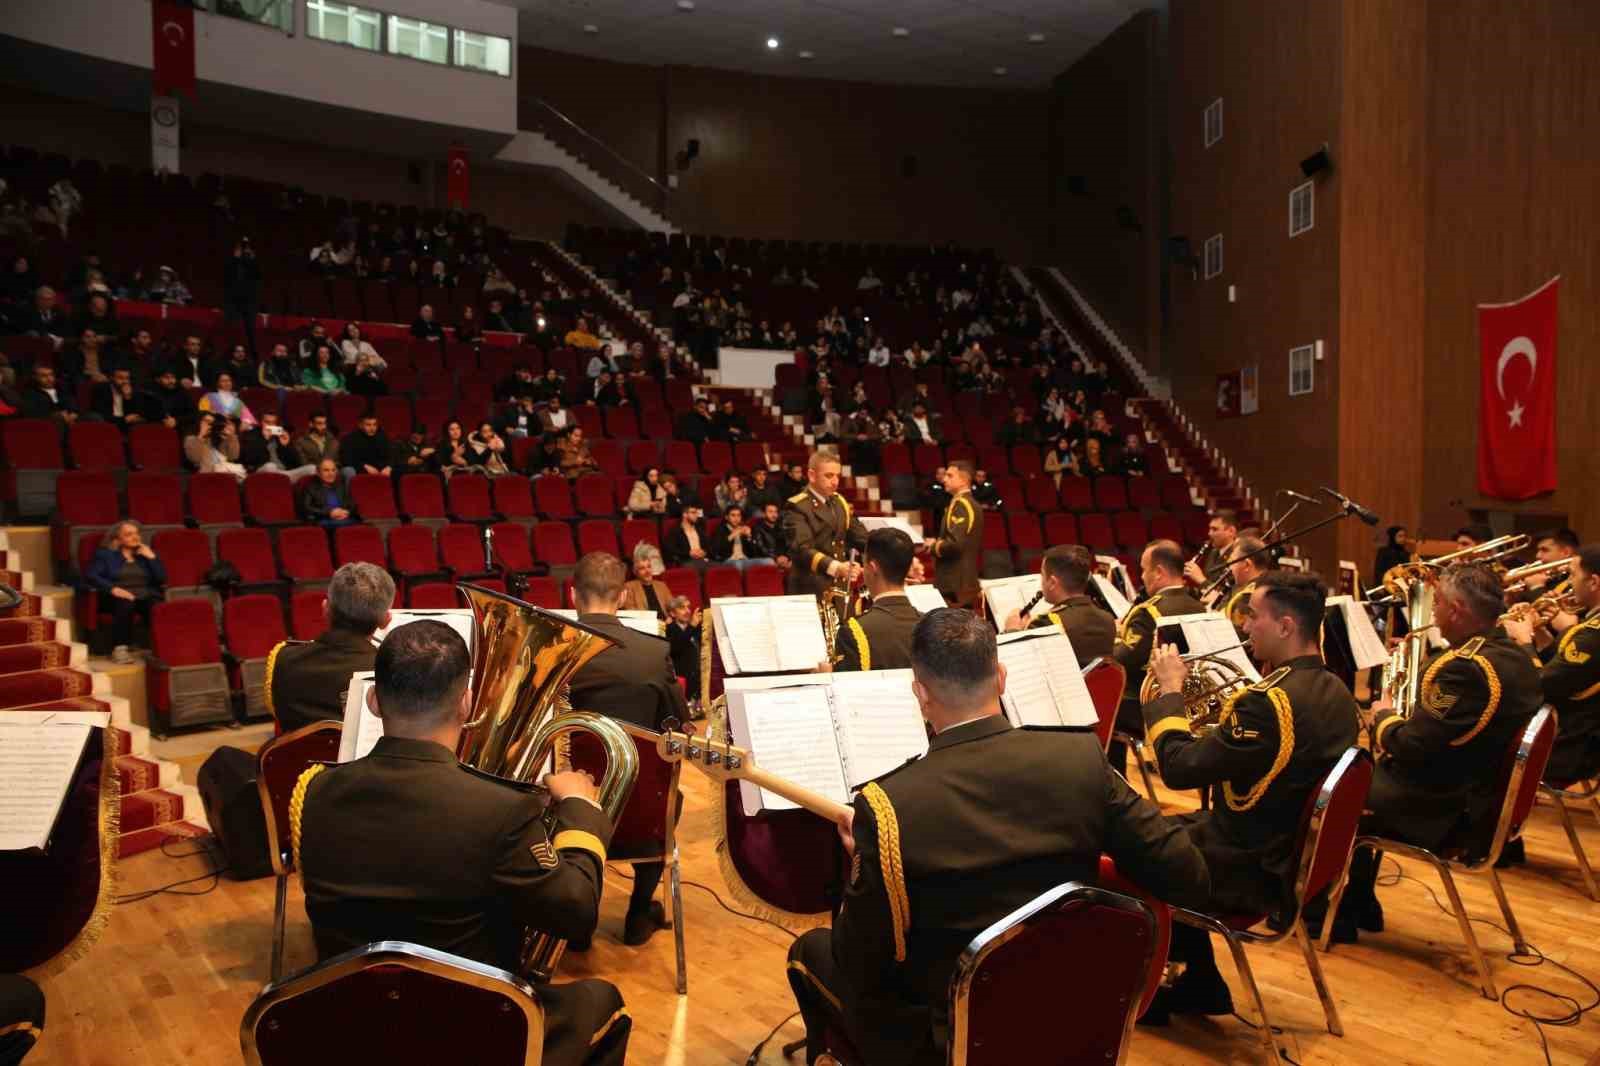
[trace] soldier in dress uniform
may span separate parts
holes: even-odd
[[[910,668],[911,634],[922,615],[906,598],[904,586],[914,559],[914,547],[911,538],[900,529],[884,528],[872,531],[867,540],[863,579],[872,602],[871,607],[858,617],[845,620],[837,639],[838,661],[831,667],[837,671]]]
[[[1509,747],[1543,703],[1539,674],[1531,655],[1496,624],[1505,607],[1500,576],[1486,563],[1465,563],[1452,566],[1439,577],[1434,590],[1434,617],[1439,633],[1451,645],[1424,664],[1418,705],[1407,715],[1398,714],[1387,695],[1372,707],[1372,748],[1379,758],[1360,832],[1407,842],[1436,852],[1460,844],[1474,846],[1466,834],[1489,818],[1499,798],[1498,781]],[[1352,858],[1348,883],[1332,933],[1333,942],[1354,942],[1358,929],[1380,933],[1384,922],[1374,888],[1381,856],[1370,848],[1357,848]]]
[[[995,633],[989,623],[970,611],[945,608],[924,614],[913,633],[913,692],[934,735],[927,754],[863,787],[840,834],[852,858],[850,882],[832,928],[805,933],[791,948],[787,972],[807,1029],[807,1063],[818,1062],[829,1027],[840,1027],[872,1066],[943,1066],[949,1037],[947,985],[959,954],[978,932],[1044,892],[1068,880],[1095,881],[1101,852],[1111,855],[1120,872],[1160,898],[1185,906],[1205,897],[1209,885],[1205,865],[1185,832],[1108,768],[1092,729],[1014,729],[999,711],[1005,676],[997,659]]]
[[[525,927],[570,940],[590,937],[596,925],[611,824],[599,806],[597,789],[586,773],[549,774],[543,781],[548,796],[464,769],[454,756],[462,725],[470,717],[469,656],[465,642],[447,624],[424,620],[395,629],[378,649],[368,707],[383,720],[384,734],[367,757],[330,768],[314,764],[296,784],[295,800],[303,815],[291,840],[305,884],[306,907],[321,960],[376,940],[409,941],[515,972]],[[617,988],[603,980],[541,985],[538,996],[547,1016],[543,1060],[549,1066],[621,1066],[631,1026]]]
[[[859,565],[847,561],[848,550],[865,548],[867,533],[847,501],[838,492],[841,464],[834,454],[815,452],[808,463],[806,488],[788,498],[783,513],[783,528],[791,561],[786,580],[787,591],[791,594],[811,594],[820,600],[835,582],[854,581],[859,575]]]
[[[980,599],[979,569],[983,540],[984,511],[971,493],[975,472],[974,464],[970,460],[957,459],[945,466],[943,484],[950,498],[944,510],[939,537],[926,539],[923,545],[937,562],[934,585],[951,605],[977,609]]]
[[[1246,637],[1252,592],[1258,579],[1273,570],[1270,553],[1263,551],[1264,542],[1252,533],[1238,536],[1228,550],[1229,568],[1233,583],[1233,590],[1221,606],[1221,613],[1228,617],[1242,641]],[[1260,552],[1246,558],[1251,552]]]
[[[1127,612],[1121,622],[1113,655],[1126,671],[1126,682],[1116,721],[1117,731],[1136,735],[1144,728],[1139,695],[1160,618],[1201,613],[1205,610],[1183,583],[1184,559],[1180,547],[1171,540],[1156,540],[1147,546],[1141,556],[1141,580],[1147,596]],[[1121,769],[1126,766],[1126,746],[1114,740],[1107,751],[1111,766]]]
[[[686,700],[671,661],[671,644],[665,639],[628,628],[617,615],[628,575],[620,559],[605,552],[592,552],[581,557],[573,573],[573,598],[580,622],[606,635],[615,645],[599,653],[578,669],[570,679],[570,703],[575,709],[595,712],[654,731],[662,731],[667,719],[688,722]],[[663,906],[653,900],[665,867],[662,862],[635,863],[632,893],[624,924],[623,942],[631,946],[643,945],[659,929],[668,927]],[[582,951],[587,940],[580,940],[571,947]]]
[[[1215,729],[1192,733],[1181,696],[1187,668],[1175,647],[1163,644],[1152,655],[1150,669],[1161,685],[1161,694],[1142,709],[1148,741],[1168,787],[1212,789],[1211,808],[1180,817],[1211,870],[1211,897],[1202,909],[1210,913],[1285,914],[1292,901],[1298,830],[1309,796],[1359,735],[1359,712],[1350,691],[1323,666],[1318,644],[1327,591],[1317,575],[1284,572],[1261,575],[1251,592],[1248,634],[1267,672],[1262,680],[1230,698]],[[1208,933],[1174,922],[1170,957],[1188,964],[1180,980],[1160,992],[1142,1022],[1161,1025],[1170,1013],[1231,1014],[1232,997],[1216,966]]]
[[[1535,561],[1541,563],[1572,559],[1579,555],[1581,546],[1577,533],[1568,527],[1543,531],[1536,537]],[[1517,600],[1521,602],[1532,602],[1544,593],[1563,590],[1570,587],[1570,567],[1565,575],[1560,571],[1530,574],[1524,580],[1525,589]]]
[[[1014,612],[1004,621],[1004,630],[1008,632],[1022,629],[1058,625],[1064,630],[1072,646],[1080,667],[1084,667],[1096,659],[1112,656],[1116,642],[1116,619],[1090,599],[1088,591],[1095,561],[1092,553],[1081,545],[1060,545],[1049,548],[1042,557],[1040,566],[1041,588],[1045,610],[1035,608],[1025,623],[1019,611]]]
[[[1600,772],[1600,543],[1583,546],[1569,572],[1568,587],[1580,606],[1580,614],[1557,613],[1550,621],[1548,630],[1511,619],[1504,628],[1525,649],[1539,648],[1541,688],[1545,699],[1558,713],[1559,734],[1544,777],[1549,781],[1563,784],[1588,779]]]
[[[347,563],[334,572],[322,607],[328,628],[313,641],[282,641],[270,651],[266,660],[264,694],[268,710],[276,717],[284,734],[321,720],[342,721],[351,674],[372,670],[376,653],[372,638],[375,631],[388,625],[395,594],[395,583],[386,571],[372,563]]]
[[[1183,566],[1182,576],[1196,586],[1202,586],[1221,573],[1229,557],[1228,550],[1239,534],[1237,513],[1230,509],[1220,509],[1211,515],[1208,525],[1207,543],[1197,560],[1191,560]]]

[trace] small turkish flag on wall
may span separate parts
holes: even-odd
[[[452,147],[448,154],[447,201],[453,206],[464,208],[468,205],[470,187],[470,170],[465,149],[460,147]]]
[[[194,15],[192,7],[164,0],[152,0],[153,56],[153,96],[168,96],[180,93],[193,94],[196,83],[194,28]]]
[[[1555,439],[1559,276],[1515,303],[1478,306],[1481,371],[1477,480],[1480,493],[1496,499],[1522,500],[1555,490],[1557,481],[1556,443]]]

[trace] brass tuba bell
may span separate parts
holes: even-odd
[[[481,773],[519,784],[531,784],[567,734],[578,730],[595,735],[606,755],[606,768],[599,786],[601,807],[614,825],[631,795],[638,773],[638,748],[622,726],[604,715],[571,710],[566,689],[571,676],[594,656],[614,645],[603,633],[504,594],[467,583],[457,585],[472,609],[475,626],[472,715],[463,730],[456,754],[462,764]],[[550,935],[530,930],[523,947],[522,973],[534,982],[551,978],[566,944]]]

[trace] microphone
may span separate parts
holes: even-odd
[[[1315,505],[1321,503],[1314,498],[1290,489],[1280,489],[1280,493],[1301,502]]]
[[[1346,496],[1326,486],[1322,486],[1322,491],[1337,501],[1348,514],[1353,514],[1366,524],[1370,526],[1376,526],[1379,521],[1379,516],[1371,510],[1357,503]]]

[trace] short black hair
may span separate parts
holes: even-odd
[[[620,559],[608,552],[596,551],[585,554],[578,562],[572,577],[575,599],[586,601],[615,601],[621,594],[627,574],[626,569]]]
[[[1151,555],[1151,562],[1165,571],[1175,576],[1183,575],[1185,558],[1178,544],[1172,540],[1160,539],[1151,542],[1146,549]]]
[[[916,679],[935,692],[940,700],[959,707],[973,703],[996,678],[999,665],[995,630],[977,614],[962,608],[939,608],[924,614],[913,629],[911,653],[912,666]]]
[[[450,626],[436,620],[418,620],[393,629],[379,646],[374,665],[377,700],[381,714],[423,727],[441,722],[449,716],[467,683],[471,665],[467,644]]]
[[[1577,554],[1577,565],[1586,573],[1592,575],[1600,574],[1600,543],[1593,543],[1582,547]]]
[[[1094,554],[1081,544],[1051,546],[1044,554],[1041,561],[1042,569],[1064,586],[1069,593],[1078,594],[1086,591],[1095,563]]]
[[[1465,536],[1472,540],[1477,544],[1481,544],[1493,539],[1493,531],[1487,524],[1479,523],[1470,523],[1461,527],[1453,534],[1453,538],[1459,538]]]
[[[954,459],[947,463],[947,469],[953,469],[963,471],[969,480],[975,480],[976,474],[976,467],[974,462],[969,459]]]
[[[885,579],[895,585],[903,585],[913,561],[914,549],[911,539],[903,530],[891,528],[881,528],[871,532],[867,538],[865,554],[867,560],[877,563]]]
[[[1317,573],[1275,570],[1262,575],[1257,581],[1255,588],[1262,591],[1264,602],[1270,605],[1274,614],[1292,617],[1301,640],[1319,640],[1326,604],[1327,586]]]
[[[1242,556],[1252,553],[1250,560],[1258,570],[1273,570],[1276,565],[1273,551],[1263,551],[1265,543],[1258,534],[1241,533],[1236,539],[1230,549],[1228,563],[1238,561]]]
[[[1569,528],[1564,527],[1545,530],[1538,534],[1535,540],[1535,544],[1547,540],[1553,541],[1559,546],[1575,552],[1580,549],[1580,540],[1575,531]]]

